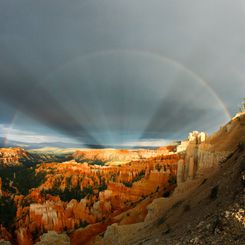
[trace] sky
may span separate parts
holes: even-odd
[[[63,142],[67,143],[76,142],[87,146],[128,145],[160,145],[173,140],[186,138],[189,132],[195,130],[205,131],[211,133],[227,122],[238,110],[239,105],[245,96],[245,1],[211,0],[185,0],[181,1],[153,0],[85,0],[81,1],[51,0],[36,1],[28,0],[1,0],[0,7],[0,137],[23,142]]]

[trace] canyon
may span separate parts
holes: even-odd
[[[184,235],[180,238],[183,230],[192,228],[192,217],[194,223],[201,220],[202,214],[208,215],[206,206],[214,210],[232,205],[231,194],[227,194],[232,188],[236,188],[237,195],[241,195],[240,176],[244,169],[245,119],[245,114],[241,113],[213,134],[209,136],[203,132],[193,131],[186,140],[167,146],[154,149],[77,149],[67,152],[27,151],[20,148],[0,148],[0,244],[17,244],[21,245],[44,244],[71,244],[75,245],[90,244],[104,245],[157,244],[178,244],[178,240],[183,240],[182,244],[203,244],[199,238]],[[240,221],[244,219],[243,206],[239,203]],[[223,198],[219,206],[215,206],[219,202],[219,198]],[[245,237],[241,236],[236,240],[239,242]],[[236,229],[241,229],[239,221]],[[203,213],[197,212],[203,207]],[[229,177],[223,178],[225,172]],[[226,194],[216,194],[222,192]]]

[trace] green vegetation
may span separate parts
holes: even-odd
[[[145,175],[145,171],[143,170],[135,177],[134,177],[132,181],[133,183],[138,181],[142,179]]]
[[[123,181],[122,183],[127,187],[129,188],[132,187],[133,182],[132,184],[132,182]]]
[[[181,206],[184,201],[185,200],[180,200],[178,201],[172,205],[172,209],[176,208],[180,206]]]
[[[20,205],[22,208],[25,207],[30,206],[31,203],[35,203],[34,202],[31,198],[27,197],[26,197],[22,200],[21,201]]]
[[[93,195],[93,190],[92,186],[88,185],[89,186],[84,187],[82,191],[83,191],[85,195]]]
[[[129,188],[132,187],[133,183],[138,181],[142,179],[145,175],[145,171],[143,169],[138,175],[133,178],[131,182],[125,181],[122,182],[125,186]]]
[[[213,187],[212,188],[210,192],[210,196],[209,194],[210,199],[214,200],[215,199],[217,198],[218,194],[219,185],[217,185]]]
[[[41,192],[41,194],[45,196],[45,195],[49,194],[53,196],[59,196],[62,201],[69,201],[73,199],[75,199],[78,201],[79,201],[88,195],[89,196],[93,195],[93,190],[92,186],[89,185],[85,187],[81,190],[80,185],[75,186],[77,187],[70,188],[66,188],[63,190],[62,190],[58,187],[55,185],[52,189],[48,189],[48,190],[43,189]]]
[[[116,173],[111,173],[110,177],[110,181],[115,182],[116,181],[116,177],[117,177]]]
[[[8,229],[12,227],[11,226],[14,222],[16,214],[16,206],[13,200],[9,197],[1,197],[0,200],[0,224],[1,224]]]
[[[239,142],[237,148],[238,146],[238,149],[240,152],[244,150],[245,148],[245,142]]]
[[[185,204],[183,208],[183,211],[186,212],[190,211],[191,210],[191,206],[189,204]]]
[[[163,194],[163,198],[164,197],[166,198],[170,196],[170,191],[166,190],[165,190]]]
[[[157,221],[157,226],[159,226],[165,222],[166,218],[167,217],[162,216],[164,217],[160,217]]]
[[[158,172],[159,170],[160,172],[161,168],[160,164],[156,164],[156,165],[155,167]]]
[[[98,187],[98,190],[101,192],[107,189],[107,186],[104,179],[103,180],[102,178],[101,183]]]
[[[76,159],[76,162],[81,163],[88,163],[90,165],[94,165],[105,166],[105,163],[107,163],[100,160],[96,160],[86,159]]]
[[[89,161],[88,163],[91,165],[97,165],[104,166],[105,164],[106,163],[100,160],[96,160],[94,161]]]
[[[3,182],[3,190],[10,192],[15,194],[19,192],[21,194],[26,195],[28,194],[30,189],[35,188],[39,186],[44,182],[45,178],[45,173],[42,172],[38,173],[35,172],[35,167],[19,166],[14,167],[0,168],[0,177],[2,178]]]
[[[86,221],[81,221],[79,227],[82,228],[86,227],[89,223]]]
[[[219,161],[220,164],[223,164],[231,158],[234,154],[234,152],[231,152],[231,153],[227,155],[225,159]],[[239,148],[239,147],[238,146],[238,148]]]
[[[177,176],[170,175],[168,181],[169,184],[172,185],[176,185],[177,182],[176,177]]]
[[[64,153],[59,154],[55,153],[38,153],[30,151],[29,152],[29,156],[30,154],[31,161],[25,158],[19,160],[24,164],[22,165],[29,166],[34,166],[39,163],[54,162],[59,162],[59,163],[67,161],[72,160],[72,156],[70,154]]]

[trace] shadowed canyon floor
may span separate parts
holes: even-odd
[[[90,244],[104,245],[167,244],[243,244],[245,237],[244,189],[245,173],[245,116],[242,112],[217,132],[211,136],[195,131],[190,134],[187,140],[174,145],[149,150],[145,149],[129,150],[101,149],[41,150],[26,151],[20,148],[0,148],[0,244],[18,244],[23,245],[40,244],[71,244],[75,245]]]

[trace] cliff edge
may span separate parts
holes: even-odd
[[[144,244],[148,245],[155,244],[180,244],[243,244],[245,240],[244,182],[245,176],[245,114],[243,113],[234,118],[217,132],[210,136],[204,136],[197,132],[193,132],[190,136],[185,149],[182,153],[183,157],[178,163],[177,186],[173,194],[167,198],[156,198],[148,207],[148,213],[144,221],[140,223],[129,225],[124,225],[114,224],[108,227],[103,236],[97,236],[90,244],[98,244],[108,245],[112,244],[123,245]]]

